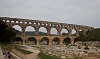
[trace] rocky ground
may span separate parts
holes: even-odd
[[[85,46],[83,46],[80,48],[77,46],[68,46],[60,45],[62,46],[58,45],[60,46],[41,46],[41,51],[42,51],[47,54],[50,55],[51,55],[63,58],[68,58],[81,57],[85,57],[85,59],[89,58],[87,59],[94,57],[95,58],[99,58],[100,59],[100,49],[97,49],[99,48],[89,46],[89,50],[85,49],[84,50]]]

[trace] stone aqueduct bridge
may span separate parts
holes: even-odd
[[[78,35],[79,37],[79,33],[81,29],[83,32],[83,34],[85,34],[87,30],[88,31],[95,29],[92,27],[80,25],[71,24],[63,23],[52,22],[46,21],[33,20],[25,19],[16,18],[4,17],[0,17],[0,20],[2,20],[8,24],[6,25],[8,25],[12,27],[15,25],[19,25],[21,27],[22,31],[22,36],[17,36],[19,37],[23,38],[22,39],[23,44],[25,44],[25,41],[30,37],[34,37],[35,38],[37,42],[36,41],[36,45],[39,45],[39,41],[44,37],[48,38],[49,40],[49,45],[52,45],[52,42],[55,37],[58,38],[59,38],[59,44],[62,44],[65,38],[68,37],[70,38],[71,44],[74,44],[74,40]],[[25,31],[26,27],[29,27],[27,26],[32,26],[35,30],[35,35],[33,36],[27,36],[25,35]],[[39,28],[42,27],[46,28],[47,32],[47,35],[46,36],[42,36],[38,35],[39,31]],[[55,28],[57,31],[57,36],[53,36],[53,34],[51,37],[50,32],[52,28]],[[66,29],[68,31],[68,35],[66,36],[61,35],[61,31],[62,29]],[[71,32],[72,32],[73,29],[76,30],[76,36],[72,36]]]

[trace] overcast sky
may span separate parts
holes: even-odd
[[[0,16],[5,17],[5,16],[8,17],[14,17],[21,18],[34,19],[46,21],[56,22],[65,23],[73,24],[84,25],[93,27],[98,28],[100,28],[100,0],[0,0]]]

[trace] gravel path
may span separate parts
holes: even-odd
[[[34,47],[29,46],[25,46],[28,48],[24,50],[27,50],[33,52],[33,53],[26,56],[25,58],[28,59],[36,59],[36,57],[40,51],[38,50],[34,50]]]

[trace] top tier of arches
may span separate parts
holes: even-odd
[[[23,24],[27,26],[40,26],[47,27],[48,26],[56,28],[56,27],[65,28],[78,29],[84,29],[91,30],[95,28],[92,27],[80,25],[71,24],[63,23],[52,22],[46,21],[32,20],[27,19],[15,18],[4,17],[0,17],[4,22],[7,22],[17,24]]]
[[[70,35],[73,29],[76,30],[76,35],[80,30],[85,31],[89,31],[95,29],[92,27],[80,25],[70,24],[64,23],[50,22],[46,21],[32,20],[26,19],[14,18],[4,17],[0,17],[0,19],[1,19],[5,22],[10,26],[13,27],[15,25],[19,25],[22,29],[22,33],[24,34],[26,27],[30,26],[34,27],[36,34],[38,34],[39,28],[42,27],[46,28],[48,34],[50,34],[49,31],[50,33],[50,29],[55,28],[57,31],[58,35],[62,34],[61,33],[62,28],[63,29],[67,29],[69,34]]]

